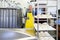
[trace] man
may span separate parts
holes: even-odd
[[[29,5],[29,9],[27,10],[25,18],[26,16],[27,18],[25,24],[26,32],[29,34],[34,36],[35,35],[34,24],[34,16],[32,15],[34,15],[32,7],[32,5]]]

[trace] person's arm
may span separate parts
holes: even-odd
[[[27,9],[24,17],[26,21],[27,18],[28,20],[27,16],[27,12],[29,11]]]
[[[27,9],[26,12],[24,16],[25,17],[27,17]]]
[[[34,17],[35,12],[34,14],[34,9],[32,12],[32,13]]]

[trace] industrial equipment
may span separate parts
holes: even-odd
[[[21,9],[11,8],[0,8],[0,28],[21,28],[22,26],[22,17],[21,19],[22,15],[22,10]]]

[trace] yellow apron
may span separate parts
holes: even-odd
[[[31,35],[34,36],[35,35],[34,24],[34,18],[32,14],[33,13],[27,13],[27,18],[29,19],[26,20],[25,27],[27,29],[26,32]]]

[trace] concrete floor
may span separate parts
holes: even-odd
[[[19,40],[25,38],[29,38],[27,39],[26,40],[38,40],[36,39],[31,36],[27,34],[23,33],[23,31],[20,31],[23,29],[19,30],[21,29],[17,30],[19,29],[0,29],[0,40]],[[29,37],[30,37],[32,38],[30,39]],[[22,33],[21,34],[21,32],[22,32]]]

